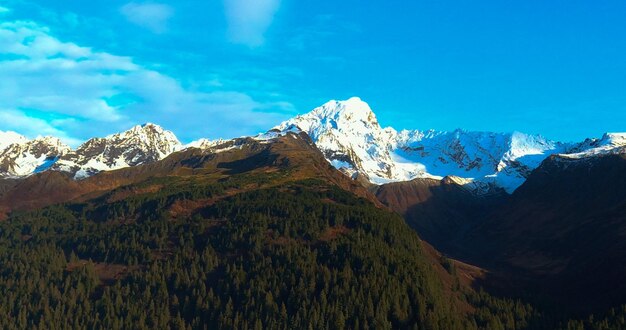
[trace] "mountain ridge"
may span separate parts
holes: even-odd
[[[393,127],[381,128],[370,106],[357,97],[344,101],[330,101],[306,114],[289,119],[274,128],[281,129],[298,127],[309,134],[331,163],[353,177],[364,176],[373,184],[407,181],[417,178],[441,179],[451,176],[463,179],[467,186],[480,194],[502,189],[510,194],[524,182],[532,170],[538,167],[542,161],[551,155],[561,155],[565,158],[574,150],[582,157],[589,157],[601,153],[622,153],[626,144],[623,133],[606,133],[602,139],[587,139],[580,143],[566,143],[548,140],[540,135],[530,135],[518,132],[507,133],[485,132],[476,132],[459,129],[453,131],[419,130],[408,130],[396,131]]]
[[[381,127],[375,114],[368,104],[356,96],[344,101],[333,100],[305,114],[286,120],[265,133],[250,137],[254,139],[262,139],[270,135],[300,130],[308,134],[317,147],[333,166],[352,178],[378,185],[390,182],[408,181],[417,178],[430,178],[440,180],[450,176],[479,195],[502,189],[511,194],[545,158],[556,155],[564,159],[581,159],[606,154],[626,152],[626,133],[607,133],[596,139],[589,138],[579,143],[566,143],[549,140],[539,135],[530,135],[518,132],[507,133],[479,132],[457,129],[453,131],[419,130],[396,130],[391,127]],[[162,159],[175,152],[191,147],[203,149],[212,148],[229,140],[214,140],[202,139],[183,145],[172,132],[152,123],[145,123],[123,132],[88,140],[74,150],[53,137],[30,140],[14,132],[0,132],[0,178],[22,178],[48,169],[69,173],[76,179],[83,179],[96,173],[154,162]],[[28,147],[36,142],[39,148]]]

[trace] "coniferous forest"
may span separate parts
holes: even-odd
[[[176,179],[154,179],[142,185],[158,183],[165,187],[157,191],[127,196],[120,190],[90,201],[48,207],[40,210],[13,214],[8,220],[0,223],[0,325],[4,329],[345,329],[523,329],[528,328],[607,329],[624,327],[625,309],[615,310],[600,318],[568,321],[547,315],[524,302],[491,296],[456,283],[447,286],[436,272],[417,234],[408,228],[401,217],[324,181],[305,180],[233,194],[224,193],[245,184],[245,179],[234,177],[211,185],[187,180],[184,185],[176,184]],[[176,205],[196,202],[192,214],[175,214]],[[442,266],[453,276],[457,276],[450,262],[442,259]]]

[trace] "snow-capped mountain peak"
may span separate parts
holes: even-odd
[[[608,138],[611,142],[612,143],[622,145],[626,145],[626,133],[605,133],[604,137]]]
[[[531,135],[518,132],[510,133],[474,132],[458,129],[453,131],[417,130],[403,130],[398,132],[392,128],[381,128],[371,108],[358,97],[343,101],[331,101],[305,114],[284,122],[275,128],[282,130],[295,126],[307,132],[332,165],[350,175],[363,175],[376,184],[392,181],[404,181],[419,177],[442,178],[449,176],[459,178],[460,182],[472,182],[471,186],[480,186],[483,192],[488,185],[502,188],[509,192],[514,191],[542,161],[550,155],[571,153],[575,145],[551,141],[539,135]],[[578,148],[582,151],[595,153],[619,150],[625,151],[626,134],[606,134],[601,140],[589,140]]]
[[[52,137],[38,137],[30,141],[21,136],[17,135],[17,138],[12,141],[12,143],[0,150],[0,176],[7,177],[19,177],[42,171],[47,169],[60,157],[71,151],[70,147],[61,142],[58,138]]]
[[[158,125],[150,123],[141,125],[137,125],[124,132],[110,135],[104,138],[108,143],[117,147],[129,147],[135,149],[138,147],[142,151],[146,152],[148,157],[154,156],[155,160],[161,159],[173,152],[181,149],[182,145],[173,132],[164,129]]]
[[[336,124],[350,124],[361,123],[365,126],[375,127],[379,126],[374,113],[368,104],[357,97],[353,97],[344,101],[339,101],[333,100],[328,102],[322,106],[315,109],[308,114],[310,116],[314,116],[323,120],[327,120],[327,124],[331,125]]]
[[[626,133],[606,133],[599,139],[592,139],[597,142],[595,143],[598,147],[617,148],[621,147],[626,146]]]
[[[306,114],[298,116],[282,123],[274,128],[282,131],[296,127],[307,133],[330,162],[339,169],[350,175],[360,174],[368,176],[370,180],[378,181],[388,180],[393,174],[394,166],[390,153],[390,143],[396,131],[382,129],[369,105],[356,97],[343,101],[330,101]]]
[[[16,133],[10,132],[0,132],[0,177],[23,177],[49,169],[68,172],[78,179],[103,171],[144,164],[160,160],[183,147],[174,134],[155,124],[148,123],[141,125],[137,125],[126,131],[110,135],[103,138],[92,138],[81,145],[75,150],[64,144],[58,138],[50,137],[40,137],[30,140]]]
[[[54,169],[74,173],[76,179],[84,178],[99,172],[144,164],[161,160],[173,152],[180,150],[183,146],[172,132],[168,131],[157,125],[149,123],[142,125],[137,125],[126,131],[110,135],[103,138],[93,138],[84,143],[75,150],[63,157],[54,165]]]
[[[216,146],[225,142],[223,139],[211,140],[204,138],[190,142],[182,147],[184,149],[189,148],[208,149]]]
[[[364,134],[381,129],[374,113],[369,106],[358,97],[354,97],[344,101],[340,101],[332,100],[304,115],[300,115],[283,123],[275,128],[282,130],[286,128],[290,125],[294,125],[307,132],[314,140],[332,129],[347,129]]]
[[[0,131],[0,150],[2,150],[9,146],[9,145],[17,143],[23,143],[28,141],[28,139],[24,136],[12,131],[5,131],[7,132]]]
[[[577,144],[566,153],[559,154],[560,158],[571,159],[585,159],[591,157],[612,154],[622,154],[626,153],[626,133],[605,133],[600,139],[587,139],[581,143]]]

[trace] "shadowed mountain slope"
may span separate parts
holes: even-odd
[[[490,274],[482,284],[497,289],[498,293],[518,295],[554,308],[586,313],[601,311],[626,302],[626,285],[622,282],[626,275],[626,155],[606,155],[590,157],[551,156],[529,175],[528,180],[511,195],[476,196],[451,180],[438,180],[420,179],[407,182],[385,184],[373,190],[382,203],[402,214],[409,225],[417,230],[421,237],[452,258],[457,258],[489,270]]]
[[[626,155],[608,155],[589,159],[567,159],[556,156],[548,158],[512,196],[509,201],[492,213],[487,220],[471,230],[466,237],[466,246],[474,246],[471,259],[482,264],[530,277],[537,290],[577,309],[588,311],[598,310],[618,304],[626,303],[626,285],[623,281],[626,276]]]
[[[478,225],[485,215],[495,207],[500,206],[508,196],[502,191],[489,195],[478,195],[457,182],[454,178],[447,177],[442,180],[432,179],[416,179],[404,182],[391,183],[375,187],[372,189],[379,200],[385,205],[402,215],[410,226],[416,230],[422,238],[432,244],[440,251],[457,256],[459,250],[465,248],[463,240],[466,232]]]

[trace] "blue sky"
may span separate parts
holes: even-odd
[[[622,1],[331,1],[261,0],[124,1],[0,0],[0,130],[13,130],[29,136],[57,135],[74,145],[91,136],[106,135],[145,122],[155,122],[175,132],[183,142],[199,138],[231,137],[261,132],[299,113],[304,113],[329,100],[359,96],[371,105],[383,126],[414,129],[520,131],[568,141],[600,136],[604,132],[626,131],[626,2]]]

